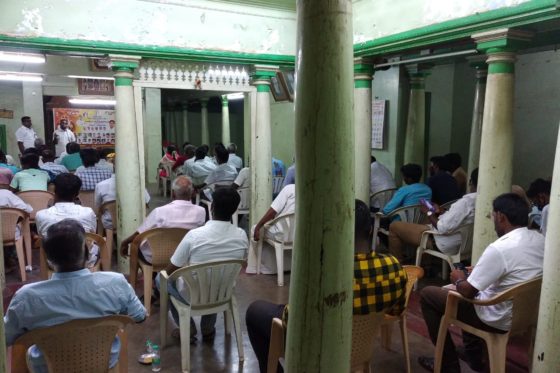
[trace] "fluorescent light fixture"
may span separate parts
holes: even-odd
[[[72,75],[68,75],[66,76],[70,78],[81,79],[87,79],[106,80],[114,80],[114,78],[113,77],[99,76],[88,76]]]
[[[31,82],[42,82],[43,78],[39,75],[26,74],[4,73],[0,72],[0,80],[5,81],[10,81]]]
[[[71,98],[73,99],[69,99],[70,104],[87,105],[110,105],[114,106],[116,104],[116,100],[104,99],[89,99]]]
[[[45,55],[36,54],[22,53],[8,52],[0,51],[0,61],[13,62],[27,63],[31,63],[38,64],[45,63]]]
[[[242,99],[244,98],[244,94],[240,92],[238,93],[228,94],[225,96],[229,99],[227,100],[235,100]]]

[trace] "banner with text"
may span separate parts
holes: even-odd
[[[55,130],[57,129],[59,124],[62,119],[67,119],[69,125],[69,129],[73,131],[76,136],[77,142],[82,145],[107,146],[115,144],[115,110],[87,109],[61,108],[54,108],[53,111]]]

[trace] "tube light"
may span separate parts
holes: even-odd
[[[20,74],[0,73],[0,80],[5,81],[10,81],[31,82],[42,82],[43,78],[39,75],[33,75],[29,74],[29,75]]]
[[[40,64],[45,63],[45,56],[38,54],[17,53],[11,52],[6,52],[0,51],[0,61],[13,62],[27,63]]]
[[[226,96],[228,100],[236,100],[245,98],[243,93],[234,93],[232,94],[227,94]]]
[[[69,99],[70,104],[89,105],[110,105],[114,106],[116,104],[116,100],[102,99],[84,99],[72,98],[74,99]]]
[[[114,78],[113,77],[99,76],[88,76],[72,75],[68,75],[66,76],[70,78],[81,79],[87,79],[106,80],[114,80]]]

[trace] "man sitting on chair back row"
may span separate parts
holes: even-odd
[[[528,204],[519,196],[511,192],[498,196],[493,202],[492,217],[496,232],[499,238],[487,247],[473,268],[468,268],[469,273],[468,278],[464,271],[456,269],[451,274],[451,280],[460,294],[468,299],[488,300],[514,286],[542,275],[544,248],[544,237],[536,231],[528,230]],[[457,315],[458,319],[476,328],[495,333],[505,333],[511,328],[512,314],[512,302],[508,301],[489,306],[479,306],[462,301],[459,305]],[[485,344],[482,339],[463,331],[464,350],[456,350],[449,333],[447,333],[442,357],[442,371],[448,373],[460,372],[458,356],[466,361],[474,371],[485,371]],[[429,285],[421,291],[421,308],[432,342],[436,345],[441,318],[445,312],[448,289]],[[418,361],[426,370],[433,371],[434,358],[420,357]],[[525,305],[530,308],[539,305]]]
[[[13,345],[17,338],[31,330],[52,326],[74,320],[95,318],[118,314],[128,315],[138,323],[146,318],[146,310],[122,274],[111,272],[91,272],[84,268],[88,254],[85,244],[85,232],[78,220],[66,219],[50,226],[43,246],[48,260],[53,267],[55,272],[50,280],[42,281],[25,285],[17,291],[10,303],[4,318],[7,346]],[[33,346],[27,351],[33,373],[47,373],[46,363],[37,347]],[[111,349],[109,369],[116,365],[120,348],[120,341],[116,337]]]

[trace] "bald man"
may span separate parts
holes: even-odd
[[[128,256],[129,249],[128,246],[134,240],[136,236],[148,230],[156,228],[181,228],[190,230],[204,225],[205,221],[205,209],[191,203],[191,199],[194,189],[191,179],[187,176],[179,176],[173,181],[171,190],[172,202],[166,205],[154,209],[132,235],[124,240],[121,245],[121,255]],[[147,262],[151,263],[152,257],[152,252],[148,243],[144,242],[140,247],[140,254]]]

